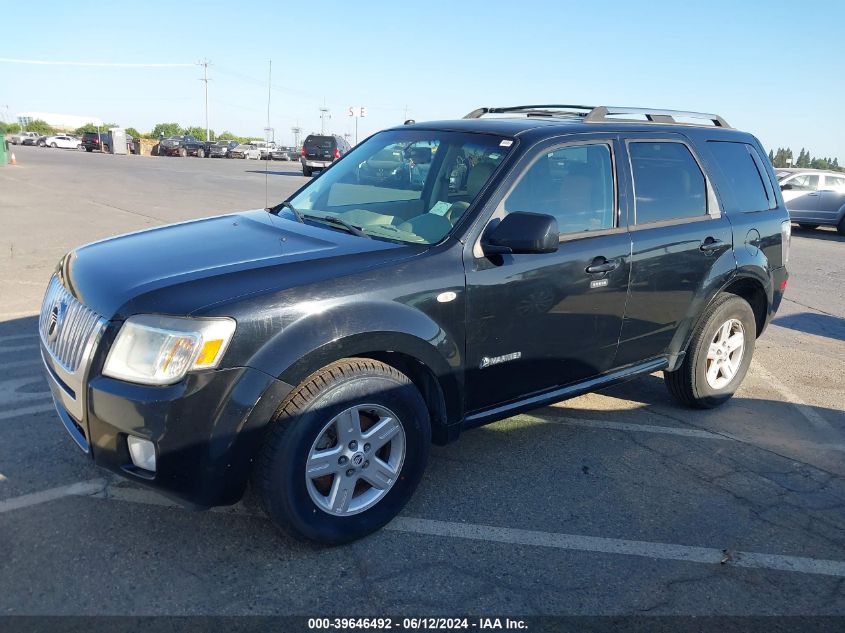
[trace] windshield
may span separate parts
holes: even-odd
[[[505,156],[512,144],[508,139],[491,135],[436,131],[396,130],[376,134],[356,148],[289,201],[304,216],[331,216],[336,217],[372,236],[414,243],[433,244],[443,239],[463,215]]]

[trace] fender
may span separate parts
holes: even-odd
[[[443,395],[446,417],[449,423],[458,422],[462,416],[462,391],[463,335],[446,331],[427,314],[421,310],[403,303],[375,299],[336,306],[322,312],[307,314],[278,331],[255,353],[248,365],[278,378],[290,385],[296,385],[313,372],[334,361],[346,357],[371,354],[397,353],[418,361],[436,378]]]

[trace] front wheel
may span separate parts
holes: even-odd
[[[708,308],[694,331],[687,353],[681,365],[674,371],[664,371],[664,380],[671,395],[682,405],[697,408],[713,408],[722,404],[732,397],[744,378],[752,359],[756,341],[756,323],[754,314],[748,302],[736,295],[726,293],[718,296]]]
[[[50,147],[54,149],[57,148],[57,144],[54,142],[53,141],[50,145]]]
[[[311,177],[313,172],[313,170],[307,166],[303,166],[303,175],[306,177]]]
[[[179,149],[179,156],[183,158],[186,157],[187,157],[188,153],[186,149],[184,147]]]
[[[205,157],[205,153],[203,149],[198,149],[197,153],[197,157],[199,158],[203,158]]]
[[[289,534],[327,544],[339,544],[360,538],[382,527],[398,514],[416,489],[427,463],[431,440],[429,415],[421,394],[406,376],[391,366],[370,359],[350,358],[336,362],[309,376],[288,398],[270,427],[257,463],[253,481],[264,509],[274,523]]]

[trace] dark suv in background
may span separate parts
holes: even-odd
[[[314,171],[324,169],[349,152],[351,147],[344,137],[337,135],[312,135],[306,137],[301,150],[301,162],[304,176],[310,177]]]
[[[110,152],[111,142],[111,135],[107,132],[86,132],[82,134],[81,144],[87,152],[98,151],[102,151],[106,153]]]
[[[714,407],[727,402],[745,378],[758,338],[775,315],[786,288],[791,223],[774,173],[756,137],[730,128],[722,117],[687,112],[559,105],[478,109],[461,120],[411,124],[376,133],[275,207],[156,228],[83,246],[63,257],[49,283],[39,322],[42,356],[59,417],[73,440],[97,464],[198,507],[236,503],[251,480],[270,519],[290,533],[327,543],[346,542],[378,529],[398,514],[421,480],[432,442],[444,445],[470,428],[660,370],[671,395],[685,407]],[[342,152],[337,137],[310,137],[305,146]],[[374,177],[382,162],[398,165],[401,177]]]

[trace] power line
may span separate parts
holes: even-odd
[[[106,67],[127,67],[150,68],[183,67],[190,67],[195,64],[177,63],[125,63],[103,62],[86,62],[64,61],[30,60],[10,58],[0,58],[0,63],[10,63],[40,65],[67,66]]]

